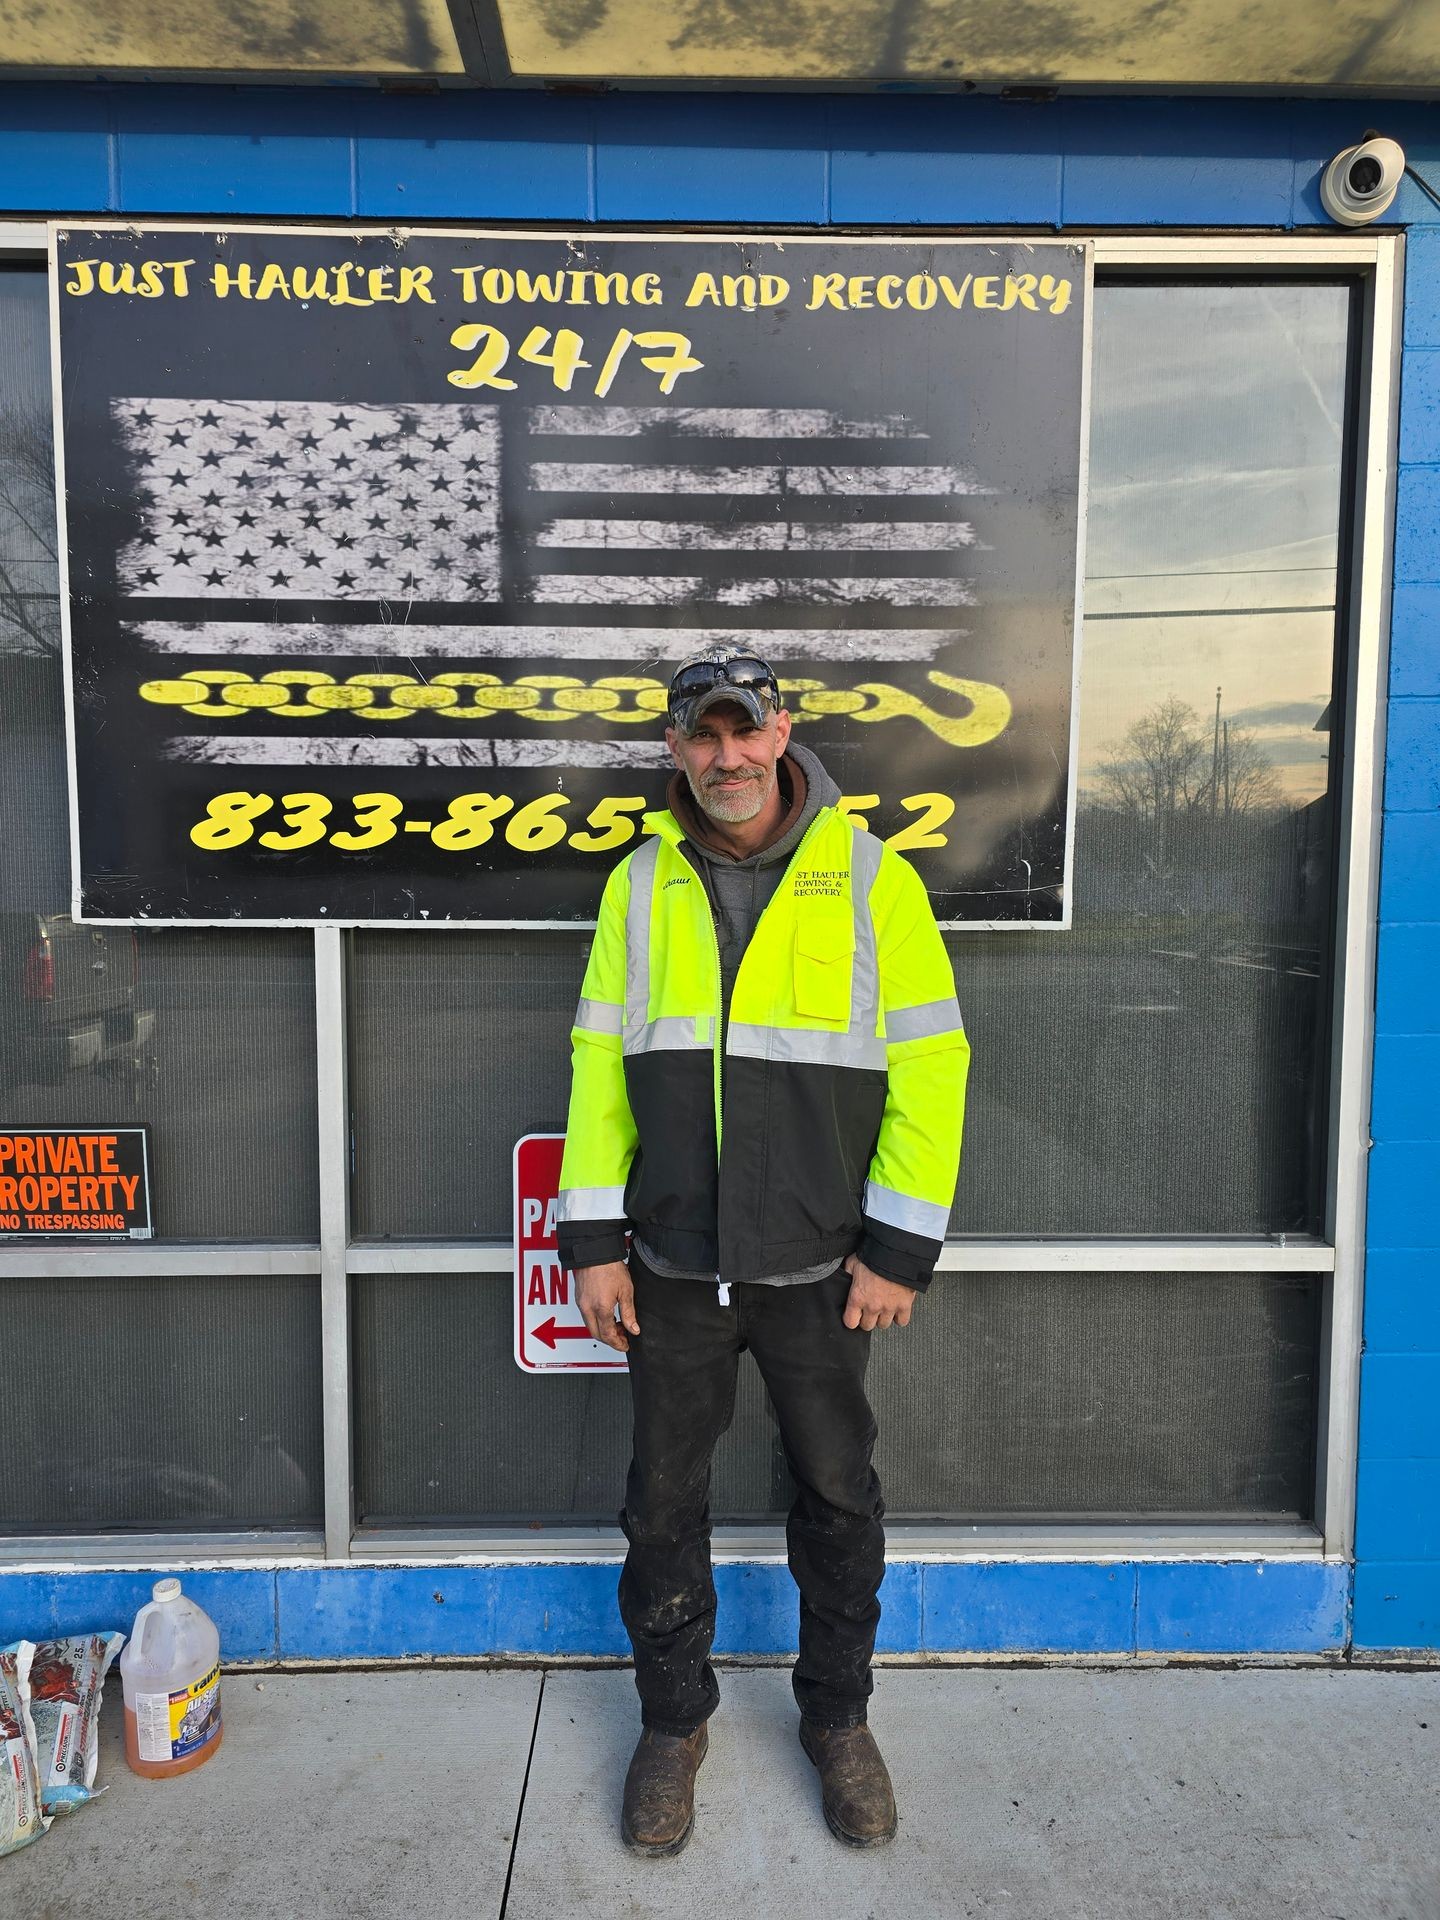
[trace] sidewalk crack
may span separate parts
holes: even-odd
[[[538,1732],[546,1681],[548,1674],[542,1669],[538,1691],[529,1747],[515,1816],[505,1882],[500,1905],[498,1920],[505,1920],[521,1832],[530,1775]]]

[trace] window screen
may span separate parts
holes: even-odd
[[[0,1420],[0,1533],[40,1533],[320,1525],[322,1509],[319,1280],[311,1277],[111,1278],[0,1280],[5,1326],[4,1420]]]
[[[581,935],[534,932],[521,935],[444,930],[430,934],[407,931],[357,933],[351,947],[352,1097],[356,1113],[352,1217],[357,1236],[509,1238],[512,1229],[511,1154],[515,1140],[527,1132],[564,1130],[569,1090],[571,1029],[589,942]]]
[[[1331,755],[1341,739],[1338,644],[1353,294],[1341,283],[1194,282],[1097,287],[1072,931],[949,936],[974,1056],[965,1159],[952,1229],[960,1235],[1246,1235],[1319,1229],[1334,845]],[[1312,1512],[1320,1281],[1240,1275],[943,1275],[908,1333],[878,1339],[870,1375],[888,1503],[897,1518],[1295,1519]],[[509,1237],[509,1151],[519,1133],[561,1125],[568,1086],[568,1026],[585,959],[585,936],[372,932],[354,939],[355,1224],[362,1235]],[[510,1289],[501,1281],[438,1276],[356,1281],[357,1481],[369,1523],[614,1515],[628,1452],[629,1405],[623,1380],[524,1377],[509,1362]],[[715,1514],[736,1519],[783,1512],[789,1485],[760,1382],[746,1362],[734,1428],[716,1459]]]
[[[1331,757],[1342,737],[1336,607],[1342,600],[1353,293],[1340,283],[1187,281],[1097,287],[1072,931],[949,937],[975,1057],[958,1235],[1259,1234],[1317,1229],[1320,1220],[1334,832]],[[0,1100],[17,1122],[150,1121],[162,1236],[311,1238],[316,1231],[314,990],[305,932],[80,928],[68,921],[69,877],[44,274],[0,270],[0,855]],[[1312,1510],[1320,1281],[1252,1275],[942,1275],[907,1333],[878,1338],[870,1375],[887,1499],[894,1518],[1297,1519]],[[21,1386],[0,1526],[9,1531],[314,1523],[320,1511],[318,1290],[313,1280],[2,1282]],[[518,1134],[564,1124],[569,1025],[586,958],[584,934],[375,930],[350,940],[354,1231],[364,1237],[508,1238],[511,1148]],[[501,1278],[419,1275],[353,1281],[357,1487],[368,1524],[612,1518],[628,1453],[628,1389],[617,1378],[527,1378],[510,1361],[510,1288]],[[746,1360],[734,1425],[715,1463],[717,1519],[783,1513],[790,1487],[761,1384]],[[97,1383],[68,1431],[34,1453],[57,1364]],[[55,963],[48,997],[24,990],[44,943]]]
[[[891,1519],[1293,1520],[1310,1517],[1319,1339],[1319,1281],[1310,1278],[1147,1274],[940,1274],[907,1329],[874,1336],[868,1388],[880,1428],[877,1462]],[[352,1284],[358,1425],[357,1506],[365,1524],[614,1519],[630,1455],[629,1383],[621,1376],[524,1376],[510,1358],[511,1288],[503,1278],[455,1275],[360,1276]],[[717,1453],[711,1505],[718,1520],[781,1515],[792,1494],[758,1369],[743,1355],[735,1421]]]
[[[981,1234],[1247,1234],[1320,1230],[1323,1074],[1332,895],[1332,755],[1340,736],[1336,647],[1352,295],[1344,285],[1203,283],[1097,287],[1072,933],[1031,939],[979,936],[949,943],[975,1052],[975,1098],[953,1228]]]

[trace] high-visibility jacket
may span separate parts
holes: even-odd
[[[950,966],[923,883],[908,862],[832,807],[823,807],[809,826],[754,930],[736,975],[723,1042],[719,952],[710,903],[672,812],[646,815],[647,839],[613,871],[606,886],[572,1035],[573,1078],[559,1199],[560,1251],[567,1266],[622,1259],[629,1225],[658,1258],[732,1282],[790,1273],[857,1251],[871,1269],[913,1288],[927,1286],[942,1245],[957,1180],[969,1053]]]

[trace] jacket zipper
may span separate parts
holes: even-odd
[[[715,907],[702,869],[697,869],[704,905],[704,917],[710,932],[715,962],[715,996],[713,1016],[712,1055],[713,1093],[715,1115],[717,1220],[717,1260],[720,1226],[721,1170],[722,1133],[721,1040],[723,1018],[721,957],[715,919]],[[822,808],[805,832],[787,863],[787,874],[815,832],[827,810]],[[718,1305],[730,1305],[730,1288],[717,1271],[716,1278]],[[672,845],[678,852],[679,840],[665,835]],[[752,873],[752,904],[757,877]]]
[[[723,1008],[723,985],[720,949],[713,908],[702,873],[701,878],[701,892],[705,902],[705,918],[711,934],[715,965],[714,982],[715,995],[712,1020],[712,1065],[716,1152],[716,1214],[717,1264],[719,1255],[722,1133],[722,1072],[721,1043]],[[716,1277],[718,1305],[729,1306],[729,1288],[717,1270]]]

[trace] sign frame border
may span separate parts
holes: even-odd
[[[90,915],[82,905],[68,538],[64,457],[58,244],[73,233],[135,235],[149,232],[219,236],[235,233],[363,239],[384,236],[404,245],[413,239],[578,240],[680,244],[753,238],[789,247],[914,245],[919,241],[973,245],[996,239],[1017,240],[1032,252],[1058,251],[1080,256],[1082,300],[1077,517],[1062,912],[1057,920],[939,920],[942,932],[1060,934],[1073,928],[1073,879],[1084,620],[1083,593],[1088,508],[1095,240],[1090,234],[1019,235],[932,228],[877,233],[767,229],[761,224],[657,230],[596,225],[510,226],[370,221],[333,222],[175,218],[131,220],[53,217],[45,221],[48,290],[67,784],[67,812],[71,859],[71,918],[79,925],[145,927],[246,927],[311,931],[331,925],[349,929],[446,928],[467,931],[594,932],[595,919],[412,919],[297,916],[191,917]]]

